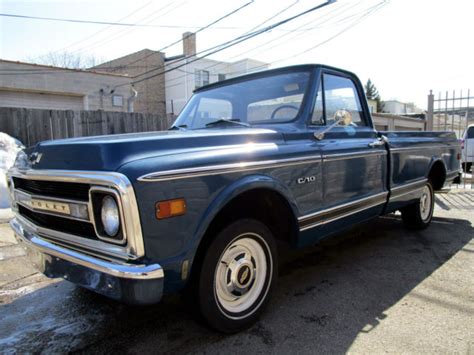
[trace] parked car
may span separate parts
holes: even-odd
[[[462,167],[465,172],[470,172],[471,168],[474,161],[474,125],[469,125],[465,131],[462,138]]]
[[[220,331],[233,333],[251,325],[261,313],[277,280],[279,248],[302,248],[359,223],[399,210],[407,228],[420,229],[428,227],[433,216],[434,193],[459,176],[461,146],[453,132],[379,132],[375,130],[360,81],[351,72],[322,65],[301,65],[262,72],[231,79],[197,89],[169,131],[58,140],[39,143],[28,157],[21,155],[8,178],[16,215],[11,225],[18,239],[26,245],[38,268],[48,277],[60,277],[114,299],[135,304],[150,304],[160,301],[164,294],[182,291],[194,301],[209,324]]]

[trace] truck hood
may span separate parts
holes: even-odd
[[[152,158],[164,162],[189,160],[193,155],[205,152],[207,157],[211,156],[216,152],[250,144],[278,143],[283,140],[282,134],[277,131],[266,129],[240,128],[230,129],[212,129],[189,131],[172,131],[137,133],[79,138],[58,140],[42,142],[37,145],[32,153],[36,159],[31,159],[33,169],[87,170],[100,171],[118,171],[122,165],[135,161]]]

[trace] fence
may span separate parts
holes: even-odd
[[[172,123],[174,119],[170,117],[165,117],[152,114],[138,113],[92,111],[50,110],[16,108],[0,107],[0,132],[4,132],[18,139],[27,147],[44,140],[89,136],[107,134],[114,134],[166,130]]]
[[[428,99],[427,124],[428,130],[441,131],[454,131],[459,139],[463,138],[463,135],[469,125],[474,123],[474,97],[471,97],[470,90],[457,92],[453,89],[452,94],[448,91],[444,93],[439,92],[436,98],[431,90]],[[463,182],[459,187],[474,189],[474,184],[473,175],[464,170],[463,175]],[[471,144],[468,140],[464,143],[464,149],[467,151],[469,147],[466,145]],[[474,166],[470,169],[474,174]]]

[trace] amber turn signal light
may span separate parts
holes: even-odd
[[[164,201],[157,202],[155,206],[155,213],[157,219],[163,219],[186,214],[186,205],[185,201],[182,197],[181,199],[176,199]]]

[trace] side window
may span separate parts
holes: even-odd
[[[353,123],[357,126],[366,126],[363,116],[362,108],[357,90],[352,80],[347,78],[328,74],[324,74],[323,77],[324,97],[326,120],[326,125],[331,125],[334,121],[334,117],[337,110],[343,109],[349,111],[352,115]]]
[[[473,127],[469,127],[466,135],[466,139],[473,139],[474,137],[474,125]]]
[[[311,124],[314,125],[324,125],[324,119],[323,100],[321,84],[318,90],[317,95],[317,96],[311,120]]]

